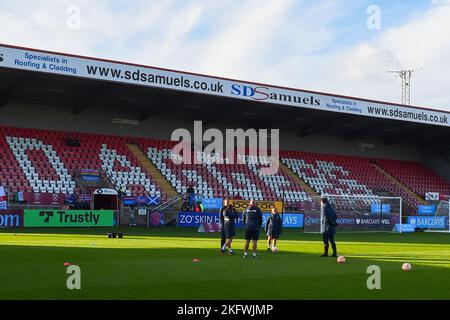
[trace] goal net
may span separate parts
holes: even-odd
[[[428,232],[450,232],[449,219],[450,221],[450,211],[449,200],[441,200],[438,204],[434,216],[427,217],[428,221],[427,220],[428,228],[425,230]]]
[[[337,215],[338,231],[341,232],[351,231],[362,232],[370,232],[393,231],[395,225],[402,220],[402,197],[396,197],[368,196],[350,195],[324,195],[321,197],[326,197],[335,210]],[[304,223],[304,232],[321,233],[323,218],[320,203],[320,198],[316,198],[312,200],[316,203],[311,210],[305,210]]]

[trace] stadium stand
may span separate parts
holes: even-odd
[[[241,161],[246,164],[237,164],[236,158],[233,165],[228,158],[214,160],[203,152],[199,152],[195,155],[204,164],[195,164],[191,156],[191,164],[177,165],[173,163],[171,151],[174,142],[140,140],[140,146],[143,150],[147,150],[147,156],[180,194],[185,194],[189,184],[193,184],[199,194],[205,197],[232,197],[239,195],[245,199],[253,198],[257,200],[271,200],[284,199],[289,203],[311,200],[311,197],[284,172],[280,170],[278,174],[269,176],[263,175],[259,172],[260,167],[269,165],[269,160],[265,157],[258,157],[261,159],[250,159],[248,155]]]
[[[298,152],[283,152],[281,156],[284,163],[302,179],[316,190],[320,194],[351,194],[355,195],[368,196],[380,194],[396,196],[401,196],[409,206],[415,208],[421,203],[417,198],[413,196],[404,189],[393,182],[388,176],[384,175],[373,166],[380,162],[381,164],[397,163],[392,160],[384,160],[338,155],[328,155],[312,153]],[[398,162],[402,163],[404,168],[419,167],[425,169],[421,164],[412,162]],[[434,185],[431,181],[428,186],[422,188],[433,190],[440,187],[440,185]]]
[[[381,160],[377,160],[378,165],[379,165],[406,186],[421,197],[424,197],[425,193],[430,192],[436,192],[446,194],[450,194],[450,184],[441,177],[418,162],[387,160],[383,159]]]
[[[75,191],[75,183],[51,144],[45,144],[40,140],[34,138],[12,137],[7,136],[6,140],[15,158],[31,187],[34,192],[47,193],[56,193],[73,194]]]
[[[272,200],[284,199],[288,203],[311,201],[312,193],[304,188],[292,178],[292,173],[318,194],[348,194],[368,196],[386,193],[393,196],[401,196],[409,206],[416,208],[426,192],[436,191],[450,193],[450,184],[419,162],[367,158],[293,151],[281,151],[281,162],[293,172],[287,172],[282,168],[276,175],[264,176],[258,170],[271,162],[267,157],[252,158],[248,156],[238,155],[247,164],[229,164],[229,158],[220,159],[219,163],[211,161],[212,157],[201,152],[190,156],[203,160],[203,164],[189,164],[177,165],[173,163],[171,150],[175,142],[152,139],[134,139],[112,136],[17,128],[0,127],[0,184],[6,186],[10,192],[33,192],[73,194],[80,194],[80,189],[73,177],[75,172],[84,169],[95,169],[103,171],[116,189],[123,189],[127,195],[134,196],[148,195],[161,197],[163,202],[167,198],[167,194],[133,154],[127,144],[131,142],[139,147],[161,174],[180,195],[185,194],[189,184],[193,184],[196,192],[204,197],[234,197],[239,194],[243,199]],[[400,182],[396,184],[388,175],[377,169],[378,166]],[[67,146],[68,139],[74,139],[78,143]]]
[[[52,131],[12,128],[4,128],[0,129],[1,145],[1,163],[0,182],[8,187],[11,192],[21,191],[26,192],[45,192],[50,193],[79,194],[79,189],[72,178],[74,172],[84,169],[93,169],[102,170],[110,179],[111,184],[128,195],[138,196],[147,195],[164,197],[164,193],[152,183],[151,178],[139,165],[137,161],[119,137]],[[69,136],[79,141],[79,146],[68,147],[66,141]]]

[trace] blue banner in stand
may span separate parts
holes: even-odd
[[[201,201],[204,207],[204,209],[219,209],[222,207],[223,203],[223,199],[221,198],[202,198],[202,200]]]
[[[150,205],[159,205],[159,197],[157,196],[146,196],[134,197],[126,196],[124,197],[123,198],[123,204],[127,206],[138,205],[143,205],[141,206]]]
[[[390,214],[391,212],[391,208],[389,204],[383,204],[381,205],[377,203],[373,203],[371,206],[371,213],[376,214],[381,214],[379,213],[386,214]]]
[[[141,196],[136,198],[136,204],[141,205],[158,205],[159,203],[159,197],[155,196]]]
[[[418,214],[421,215],[434,215],[436,211],[436,205],[420,205],[418,208]]]
[[[126,196],[122,198],[123,202],[124,205],[127,206],[135,205],[137,202],[137,197],[134,197]]]
[[[197,227],[203,223],[220,223],[219,213],[210,213],[204,212],[200,213],[192,212],[178,212],[178,227]],[[283,219],[283,228],[302,228],[304,224],[304,215],[302,214],[286,213],[282,215]],[[243,227],[242,214],[236,222],[236,227]],[[265,227],[265,224],[270,214],[266,213],[267,214],[263,214],[263,223],[262,227]]]

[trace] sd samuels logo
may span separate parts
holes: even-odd
[[[0,63],[4,61],[4,57],[3,53],[0,53]]]
[[[295,94],[283,93],[272,92],[270,88],[262,86],[255,87],[236,84],[231,85],[231,94],[235,96],[239,96],[249,98],[260,101],[278,101],[286,103],[293,103],[298,104],[309,105],[318,107],[321,106],[321,102],[319,98],[315,97],[314,95],[306,96],[299,96]]]

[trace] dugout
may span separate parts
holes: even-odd
[[[94,190],[93,201],[94,210],[110,210],[119,211],[119,198],[118,193],[116,190],[112,189],[107,189],[104,188],[100,189]]]

